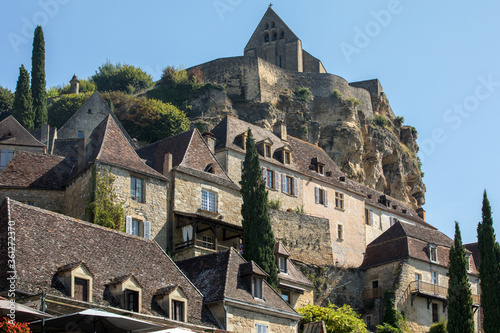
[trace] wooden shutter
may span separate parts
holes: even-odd
[[[326,188],[324,191],[324,206],[327,207],[328,207],[328,191]]]
[[[369,216],[370,214],[370,225],[373,226],[374,224],[373,210],[370,209]]]
[[[132,234],[132,217],[130,216],[126,216],[126,233],[131,234]]]
[[[144,238],[149,239],[151,239],[151,222],[149,221],[144,221]]]
[[[263,167],[262,170],[262,175],[263,179],[266,184],[267,187],[267,168]]]
[[[315,203],[318,204],[319,204],[319,187],[315,187]]]
[[[281,185],[283,194],[284,193],[286,193],[286,174],[282,174],[281,177],[281,183],[282,183]]]
[[[394,223],[394,219],[391,215],[390,220],[390,225],[391,227]]]
[[[278,191],[280,191],[280,173],[276,171],[275,170],[274,185],[274,189]]]
[[[293,195],[296,197],[298,197],[299,194],[297,193],[299,192],[298,189],[298,178],[293,177],[295,178],[293,178],[294,191]]]
[[[89,301],[88,298],[88,281],[84,279],[76,278],[74,280],[74,298],[77,300],[85,301]]]

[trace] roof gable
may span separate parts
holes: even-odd
[[[19,146],[40,147],[46,147],[43,143],[38,140],[32,135],[11,115],[6,118],[0,122],[0,144],[13,145]]]

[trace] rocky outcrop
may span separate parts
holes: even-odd
[[[416,209],[425,203],[425,187],[417,158],[418,146],[416,142],[417,132],[413,127],[403,125],[403,118],[395,116],[378,80],[349,83],[342,78],[331,74],[301,73],[284,70],[262,60],[242,57],[215,60],[198,67],[203,71],[205,79],[224,86],[225,90],[207,90],[204,94],[189,102],[193,107],[190,113],[193,123],[203,121],[209,130],[227,114],[269,129],[277,120],[284,120],[287,125],[289,134],[317,145],[324,149],[348,177],[407,203]]]

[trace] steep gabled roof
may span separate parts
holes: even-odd
[[[0,122],[0,144],[15,145],[19,146],[38,147],[47,147],[43,143],[38,140],[33,136],[11,115],[6,118]]]
[[[53,190],[62,189],[65,183],[69,178],[73,169],[75,162],[70,159],[59,156],[39,153],[35,153],[16,151],[12,158],[0,174],[0,186],[5,187],[15,187],[39,189],[51,189]]]
[[[162,174],[164,169],[165,155],[168,153],[172,154],[172,168],[195,176],[238,189],[237,185],[233,183],[214,155],[197,129],[195,129],[158,141],[147,146],[137,150],[137,153],[141,158],[146,160],[146,164],[150,166],[158,172]],[[211,171],[206,171],[209,166]]]
[[[254,298],[248,289],[242,277],[240,271],[242,265],[249,264],[232,248],[228,250],[208,255],[196,257],[178,262],[177,265],[205,296],[204,304],[208,304],[222,301],[225,299],[232,299],[251,304],[277,309],[290,314],[296,314],[295,310],[285,301],[265,281],[263,284],[263,293],[264,299],[260,299]]]
[[[155,177],[165,179],[163,175],[146,165],[137,154],[134,149],[129,143],[123,135],[117,124],[109,114],[95,129],[90,136],[91,143],[93,151],[90,157],[89,161],[97,161],[116,166],[129,170]]]

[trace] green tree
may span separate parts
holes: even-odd
[[[28,72],[23,65],[21,65],[20,72],[16,87],[15,95],[12,112],[13,115],[20,124],[28,130],[34,129],[34,116],[32,108],[32,99],[30,87],[30,81]]]
[[[455,230],[454,245],[450,248],[449,255],[449,267],[448,274],[449,278],[448,295],[448,319],[447,330],[451,333],[474,333],[474,322],[472,304],[472,294],[467,274],[467,270],[466,253],[462,243],[461,235],[458,222],[455,222]]]
[[[483,328],[486,333],[500,332],[500,248],[498,243],[496,242],[490,204],[485,190],[483,195],[482,220],[478,225],[478,245],[480,257],[480,265],[479,269],[481,293],[481,303],[484,317],[483,324]]]
[[[133,93],[138,90],[147,88],[153,85],[152,77],[141,69],[130,65],[117,63],[115,66],[108,60],[107,62],[100,66],[98,70],[90,79],[96,84],[98,90],[103,92],[106,91],[121,91],[129,93]]]
[[[32,77],[31,84],[33,103],[33,110],[35,118],[34,121],[34,125],[37,129],[42,124],[46,124],[48,119],[47,110],[47,101],[45,71],[45,45],[43,31],[41,26],[37,26],[34,33],[32,56]]]
[[[269,274],[267,281],[272,286],[276,288],[278,284],[277,269],[274,256],[275,239],[271,226],[268,205],[268,195],[263,178],[259,160],[259,156],[251,130],[248,128],[248,137],[246,141],[246,153],[243,165],[243,171],[240,183],[243,202],[241,210],[243,221],[243,257],[248,261],[252,260],[256,263]]]
[[[90,222],[115,230],[122,230],[125,217],[123,202],[117,202],[117,197],[113,188],[113,182],[115,181],[115,177],[106,169],[100,170],[94,166],[92,172],[93,191],[90,200],[87,205],[86,210],[87,216]]]
[[[383,324],[376,326],[378,333],[385,333],[392,332],[399,333],[404,332],[408,330],[406,320],[401,312],[396,309],[395,302],[395,294],[393,290],[386,290],[383,295],[384,309]]]
[[[348,305],[343,305],[342,307],[338,307],[331,303],[326,307],[322,307],[315,305],[310,305],[310,304],[298,309],[297,312],[302,315],[302,323],[306,323],[318,321],[324,321],[328,333],[364,333],[368,332],[365,323],[353,309]]]
[[[430,327],[429,333],[447,333],[447,323],[444,319],[436,323],[432,324]]]
[[[1,86],[0,87],[0,119],[4,119],[5,118],[12,113],[12,109],[14,100],[14,94],[8,89]]]
[[[69,83],[62,86],[54,86],[50,88],[47,92],[47,96],[50,97],[56,97],[67,94],[70,94],[71,84],[70,85]],[[97,87],[95,83],[89,79],[80,79],[79,82],[79,93],[89,93],[87,92],[93,93],[96,89],[97,91]]]
[[[48,121],[49,125],[58,128],[62,127],[66,122],[85,102],[91,95],[93,93],[88,93],[84,94],[73,94],[63,95],[54,99],[52,103],[48,107]]]

